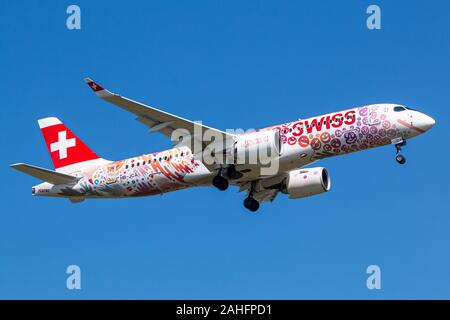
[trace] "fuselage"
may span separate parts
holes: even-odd
[[[430,129],[434,124],[434,120],[421,112],[396,104],[375,104],[295,121],[262,129],[260,130],[279,130],[283,141],[283,151],[279,158],[279,171],[284,172],[310,164],[321,159],[390,144],[399,139],[404,140],[414,137]],[[42,196],[100,198],[135,197],[160,194],[190,187],[210,185],[212,179],[216,173],[208,169],[200,160],[196,160],[190,148],[184,146],[127,159],[76,170],[70,174],[81,178],[73,185],[55,185],[45,182],[33,187],[33,195]],[[229,182],[239,186],[240,181],[256,178],[251,170],[243,170],[242,178]],[[242,164],[241,169],[246,167]]]

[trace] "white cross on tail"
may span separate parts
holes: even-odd
[[[59,159],[63,159],[67,158],[67,149],[76,145],[76,140],[75,138],[67,139],[66,135],[67,135],[66,131],[61,131],[59,132],[58,133],[58,141],[50,144],[50,146],[51,152],[58,151],[59,151]]]

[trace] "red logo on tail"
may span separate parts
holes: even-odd
[[[77,163],[100,158],[96,154],[63,124],[57,118],[47,118],[39,120],[39,124],[53,163],[55,168],[56,169]]]

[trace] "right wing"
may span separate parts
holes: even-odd
[[[207,130],[209,135],[216,137],[220,137],[227,147],[235,142],[235,135],[197,123],[152,107],[111,92],[101,86],[90,78],[83,79],[95,93],[99,97],[104,100],[116,105],[138,116],[136,120],[148,126],[151,132],[160,132],[169,137],[174,141],[183,141],[182,137],[189,136],[193,141],[188,141],[190,148],[196,142],[201,144],[201,151],[202,153],[211,142],[211,140],[206,141],[204,134]],[[176,131],[176,136],[173,136],[174,131]]]

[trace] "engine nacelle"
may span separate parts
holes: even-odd
[[[284,181],[281,190],[283,193],[288,194],[291,199],[307,197],[329,191],[331,187],[331,181],[328,172],[325,168],[321,167],[315,168],[304,168],[290,171],[288,177]]]
[[[264,131],[261,131],[244,134],[239,136],[235,146],[234,155],[236,164],[261,164],[259,163],[267,164],[270,159],[277,158],[282,154],[283,144],[280,132],[277,130],[268,130]]]

